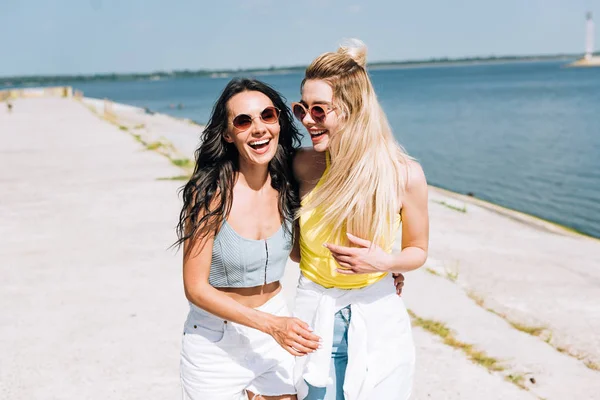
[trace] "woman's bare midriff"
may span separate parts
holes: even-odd
[[[246,288],[216,288],[223,292],[231,298],[243,305],[252,308],[256,308],[261,306],[276,295],[281,289],[280,281],[269,283],[264,285]]]

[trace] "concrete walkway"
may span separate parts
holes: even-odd
[[[174,228],[180,205],[176,192],[182,181],[156,180],[183,174],[165,157],[144,147],[133,135],[138,135],[147,143],[165,139],[173,144],[183,157],[191,158],[201,128],[163,115],[147,115],[134,107],[114,107],[120,118],[116,125],[106,122],[87,108],[91,104],[98,113],[102,102],[87,100],[85,105],[69,99],[33,99],[15,101],[12,114],[0,107],[0,289],[0,399],[179,399],[178,365],[181,329],[188,308],[182,291],[180,254],[166,248],[175,240]],[[441,338],[416,326],[414,333],[418,358],[413,399],[594,399],[600,391],[600,373],[568,354],[571,348],[596,361],[600,340],[600,242],[564,232],[551,226],[431,188],[431,257],[424,269],[408,274],[404,297],[407,306],[421,319],[444,322],[456,339],[498,360],[504,370],[493,372],[472,362],[463,351],[444,344]],[[552,345],[512,327],[506,320],[547,327]],[[299,268],[290,261],[283,282],[286,296],[291,304]],[[486,307],[506,315],[506,319],[487,311]]]
[[[158,177],[181,174],[180,170],[163,157],[143,149],[131,136],[95,116],[81,104],[69,99],[33,99],[15,101],[12,115],[0,107],[0,267],[0,399],[174,399],[179,397],[178,371],[180,335],[187,308],[182,291],[180,257],[165,249],[175,240],[174,227],[178,202],[176,191],[181,182],[157,181]]]

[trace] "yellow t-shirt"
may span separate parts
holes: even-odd
[[[339,267],[329,250],[322,245],[332,239],[332,226],[324,226],[321,222],[325,211],[320,206],[310,211],[301,213],[299,222],[300,228],[300,252],[301,256],[300,267],[301,272],[310,280],[326,288],[334,287],[344,289],[353,289],[365,287],[374,283],[386,276],[386,272],[350,275],[340,274],[336,272]],[[326,157],[327,166],[323,175],[315,187],[315,189],[321,185],[330,167],[329,155],[327,152]],[[398,215],[395,222],[395,231],[400,227],[400,215]],[[309,200],[313,192],[308,193],[302,201],[303,204]],[[391,246],[386,251],[391,253]]]

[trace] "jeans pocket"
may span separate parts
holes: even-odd
[[[193,337],[203,338],[205,340],[212,343],[217,343],[222,341],[225,335],[226,329],[226,322],[220,319],[214,318],[202,318],[198,320],[190,319],[189,318],[185,325],[184,334]]]

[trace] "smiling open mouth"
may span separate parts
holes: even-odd
[[[324,130],[320,131],[310,132],[311,137],[319,137],[328,132],[327,130]]]
[[[257,150],[262,149],[268,146],[270,142],[270,139],[263,139],[265,140],[254,141],[249,143],[249,146]]]

